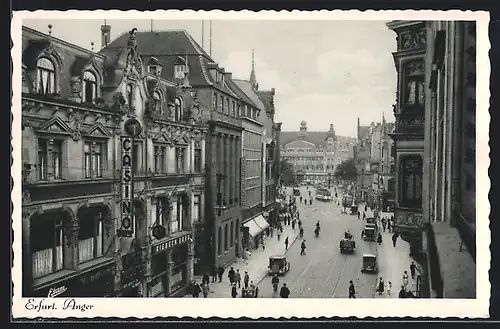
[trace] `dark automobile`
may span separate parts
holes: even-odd
[[[362,265],[361,272],[364,273],[378,273],[378,271],[377,256],[372,254],[363,254]]]

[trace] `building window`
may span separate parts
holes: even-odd
[[[424,105],[425,90],[424,85],[425,78],[424,77],[424,65],[423,61],[418,61],[409,63],[406,68],[406,86],[404,103],[411,105]]]
[[[48,139],[38,139],[38,160],[39,180],[62,179],[62,150],[63,142],[62,140]]]
[[[149,73],[156,76],[160,74],[160,70],[159,70],[158,66],[154,65],[150,65],[148,68]]]
[[[237,116],[236,109],[236,105],[235,101],[232,101],[232,110],[231,115],[233,116]]]
[[[52,94],[56,92],[55,67],[54,63],[50,59],[43,57],[37,60],[37,82],[38,92],[42,94]]]
[[[199,195],[194,195],[193,198],[193,209],[192,218],[193,222],[197,222],[200,221],[201,207],[201,196]]]
[[[127,86],[127,101],[129,108],[129,113],[133,113],[133,92],[134,90],[133,85],[129,84]]]
[[[217,254],[220,255],[221,255],[222,251],[222,227],[220,227],[218,228],[217,243]]]
[[[45,213],[42,215],[35,215],[30,223],[30,246],[32,257],[32,266],[33,278],[37,278],[59,271],[63,269],[64,240],[65,238],[63,225],[64,221],[65,213],[57,212],[59,213]]]
[[[157,200],[156,215],[157,213],[156,219],[159,224],[163,226],[164,226],[167,231],[167,235],[170,235],[169,217],[171,210],[170,208],[169,210],[170,205],[169,200],[167,196],[159,196]]]
[[[154,110],[155,112],[161,114],[159,115],[163,115],[161,98],[161,94],[157,91],[156,90],[153,94]]]
[[[174,195],[172,199],[172,209],[170,227],[170,234],[174,233],[179,231],[181,226],[180,224],[181,220],[180,213],[181,209],[180,208],[180,203],[178,197],[178,195]]]
[[[175,111],[175,115],[174,117],[175,121],[181,121],[182,117],[182,102],[180,98],[176,98],[175,101],[175,105],[174,107]]]
[[[234,243],[234,225],[232,221],[230,224],[230,247],[233,247]]]
[[[227,251],[228,249],[228,224],[226,223],[224,227],[224,251]]]
[[[155,174],[161,174],[166,172],[166,160],[165,162],[167,151],[165,146],[154,145],[154,170]]]
[[[101,143],[91,142],[84,142],[84,160],[85,178],[89,178],[96,177],[101,178],[103,175],[103,159],[105,144]]]
[[[220,98],[219,107],[219,112],[223,113],[224,111],[223,112],[224,102],[224,98],[221,94]]]
[[[102,256],[103,252],[102,245],[103,247],[103,228],[102,226],[103,210],[97,206],[92,208],[86,208],[80,211],[78,215],[78,225],[79,223],[78,238],[79,242],[78,247],[79,263],[83,263],[98,257]]]
[[[86,103],[93,103],[94,100],[97,96],[97,81],[96,77],[93,73],[89,71],[85,71],[83,77],[83,101]]]
[[[402,169],[400,174],[401,188],[401,198],[400,203],[402,207],[421,208],[422,206],[422,157],[417,155],[401,156],[401,167]]]
[[[202,172],[202,150],[199,148],[195,148],[194,153],[194,171],[197,173]]]
[[[217,111],[218,107],[218,97],[216,93],[214,93],[213,98],[213,111]]]
[[[225,113],[229,115],[230,113],[229,114],[230,108],[230,102],[229,98],[227,99],[226,100],[226,104]]]
[[[182,173],[184,172],[185,160],[185,148],[183,147],[176,147],[175,150],[176,169],[176,173]]]

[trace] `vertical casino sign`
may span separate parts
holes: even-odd
[[[121,199],[120,203],[121,213],[121,223],[120,227],[117,231],[117,235],[121,237],[133,237],[135,230],[135,218],[133,206],[134,186],[133,157],[133,151],[134,139],[140,135],[142,131],[142,125],[137,119],[131,118],[126,121],[124,125],[125,134],[121,136],[121,156],[120,160],[121,168],[120,180],[121,188]]]

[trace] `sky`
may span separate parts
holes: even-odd
[[[255,52],[255,68],[260,91],[275,88],[275,122],[282,122],[282,131],[297,131],[302,120],[306,121],[308,131],[327,131],[332,123],[337,135],[355,137],[358,116],[362,126],[381,121],[383,112],[388,121],[394,121],[392,106],[395,102],[397,77],[392,54],[396,49],[396,34],[387,28],[384,21],[345,21],[323,20],[319,21],[247,20],[212,20],[211,54],[213,59],[228,72],[233,72],[233,78],[250,79],[252,48]],[[30,19],[22,24],[48,34],[48,24],[52,24],[52,36],[89,49],[94,41],[94,51],[101,48],[101,34],[100,30],[103,20],[83,19],[76,20],[66,19]],[[210,53],[209,20],[153,20],[154,31],[183,29],[188,31],[198,43]],[[114,19],[106,21],[111,27],[111,40],[135,27],[141,31],[150,31],[152,21],[143,19],[123,20]]]

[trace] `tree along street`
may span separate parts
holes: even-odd
[[[375,242],[366,242],[361,240],[362,220],[355,215],[341,214],[341,206],[336,206],[335,201],[326,203],[314,200],[312,206],[301,204],[298,196],[297,202],[304,229],[304,237],[306,245],[306,255],[300,256],[300,250],[301,240],[299,239],[293,244],[287,254],[287,258],[291,264],[290,272],[280,277],[279,288],[285,282],[291,291],[290,298],[347,298],[349,281],[353,280],[356,290],[356,298],[374,298],[377,274],[361,274],[362,257],[363,253],[369,253],[376,254],[377,247]],[[356,242],[356,249],[354,254],[340,254],[339,243],[346,230],[350,230]],[[259,297],[273,298],[271,278],[270,276],[259,282]],[[314,228],[319,219],[321,230],[319,238],[314,237]],[[301,194],[309,200],[309,193],[306,187],[301,187]],[[312,192],[312,197],[314,197],[313,187],[308,187]]]

